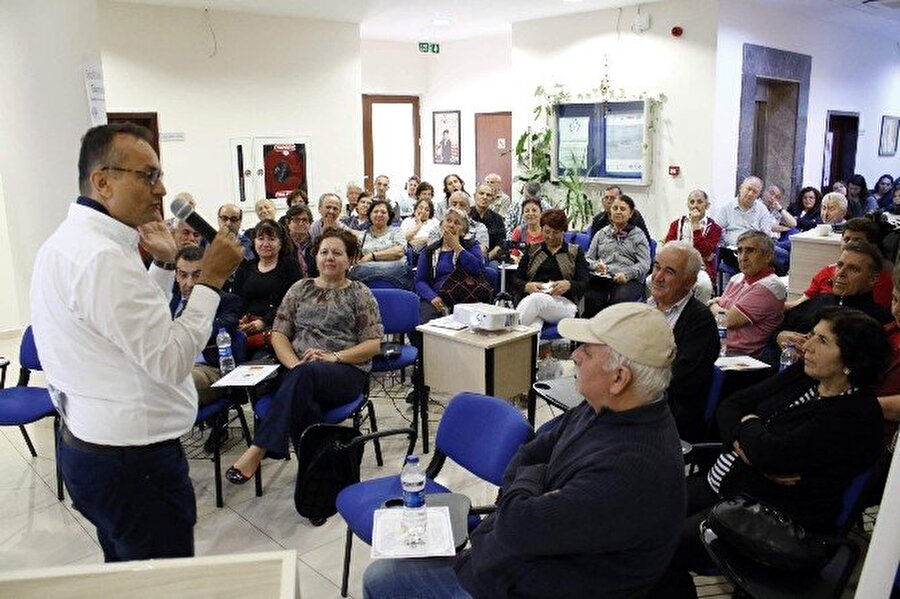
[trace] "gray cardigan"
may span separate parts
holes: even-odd
[[[593,270],[598,262],[602,260],[606,265],[609,273],[614,274],[620,272],[624,273],[628,280],[643,282],[650,269],[650,258],[648,241],[642,230],[637,227],[633,227],[624,238],[615,239],[613,225],[608,225],[596,233],[593,237],[586,256],[587,263]]]

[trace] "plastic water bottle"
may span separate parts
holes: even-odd
[[[401,484],[403,491],[403,503],[400,536],[402,542],[412,547],[426,542],[427,517],[425,503],[425,473],[419,461],[419,456],[409,455],[406,460],[400,474]]]
[[[726,313],[724,310],[719,310],[716,315],[716,321],[720,343],[720,351],[719,353],[720,357],[725,357],[727,350],[727,336]]]
[[[779,371],[783,371],[796,362],[798,358],[798,354],[793,343],[788,343],[781,352],[780,360]]]
[[[220,328],[216,338],[216,342],[218,349],[220,369],[222,376],[235,369],[235,361],[232,352],[230,336],[225,328]]]

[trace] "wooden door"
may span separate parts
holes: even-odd
[[[158,113],[154,112],[107,112],[107,119],[108,123],[130,122],[147,128],[151,133],[153,140],[151,144],[162,163],[162,157],[160,153],[159,138]]]
[[[825,156],[828,179],[823,176],[823,187],[828,187],[835,181],[842,179],[845,183],[855,170],[859,130],[859,113],[850,113],[829,111],[826,135],[826,154],[830,148],[830,160]],[[827,145],[830,137],[830,147]]]
[[[483,182],[485,177],[492,172],[500,175],[502,179],[502,189],[506,194],[511,196],[511,178],[512,174],[511,161],[513,143],[511,139],[511,112],[498,112],[494,113],[475,113],[476,171],[476,178],[478,183]]]
[[[374,129],[377,124],[373,122],[373,105],[408,104],[412,121],[410,129],[411,134],[408,140],[394,139],[386,140],[393,144],[412,144],[411,153],[413,163],[399,176],[396,172],[391,179],[391,186],[389,193],[393,195],[405,193],[406,178],[412,175],[421,176],[420,169],[421,158],[420,153],[420,123],[419,100],[417,96],[371,95],[365,93],[362,97],[363,111],[364,174],[365,178],[364,186],[369,192],[373,191],[374,178],[379,174],[386,174],[390,176],[393,173],[375,173],[376,149],[379,140],[374,140]],[[408,173],[409,167],[413,169]]]

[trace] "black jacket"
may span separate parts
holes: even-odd
[[[862,389],[852,394],[825,398],[789,410],[784,409],[817,382],[805,374],[801,362],[772,377],[728,397],[720,406],[717,416],[725,450],[732,451],[733,440],[738,440],[752,467],[739,459],[722,481],[721,494],[726,497],[744,493],[784,509],[801,523],[813,530],[827,532],[833,528],[841,507],[842,495],[854,477],[876,462],[882,450],[883,415],[873,389]],[[801,474],[800,482],[792,486],[778,484],[765,477],[763,473],[775,475]],[[761,419],[740,420],[746,414],[757,414]]]
[[[673,333],[677,349],[676,357],[672,367],[673,376],[667,391],[669,405],[682,439],[694,442],[710,439],[708,427],[703,418],[715,361],[719,355],[720,343],[715,319],[709,309],[693,296],[685,306],[673,329]]]

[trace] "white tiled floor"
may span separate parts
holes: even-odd
[[[297,571],[302,597],[317,599],[339,597],[345,530],[341,517],[335,516],[317,528],[296,513],[292,497],[297,462],[264,462],[264,496],[255,498],[252,482],[239,487],[224,482],[224,508],[216,508],[212,462],[208,459],[191,459],[190,474],[196,491],[198,519],[195,534],[197,556],[288,549],[298,551]],[[103,562],[93,526],[74,509],[69,501],[57,502],[51,421],[46,419],[27,427],[39,457],[32,458],[17,427],[0,427],[0,570]],[[489,504],[496,496],[496,487],[479,480],[448,460],[438,479],[444,485],[469,495],[476,505]],[[385,465],[377,468],[370,447],[363,458],[363,479],[398,473],[407,444],[397,438],[383,441]],[[390,390],[400,398],[396,403],[378,392],[374,395],[380,430],[404,426],[409,415],[403,400],[406,389],[395,387]],[[352,597],[361,598],[361,577],[370,561],[368,546],[354,539],[349,590]],[[17,359],[18,339],[0,339],[0,355],[11,359],[6,385],[14,385],[18,376]],[[731,589],[718,578],[705,578],[700,593],[706,597],[725,596]],[[431,443],[448,397],[435,394],[431,408]],[[223,455],[223,470],[235,460],[243,446],[235,444]],[[540,402],[537,414],[538,426],[556,414]],[[186,439],[186,444],[197,444],[203,438],[196,432]],[[35,373],[32,384],[43,385],[41,373]]]

